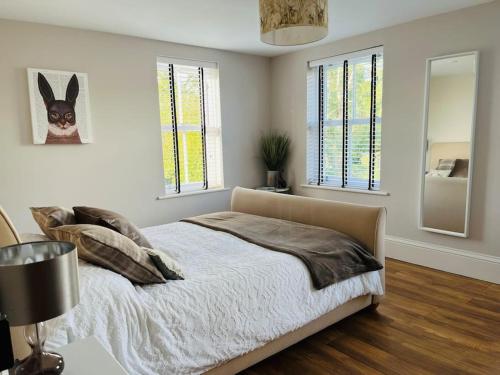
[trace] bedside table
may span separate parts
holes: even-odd
[[[257,190],[271,192],[283,194],[291,194],[291,188],[289,187],[282,188],[268,187],[258,187],[254,189]]]
[[[88,375],[92,374],[99,375],[128,375],[127,373],[111,354],[107,352],[98,340],[94,337],[89,337],[56,349],[54,351],[62,355],[65,363],[65,367],[63,371],[63,375]]]

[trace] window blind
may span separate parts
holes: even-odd
[[[380,186],[381,126],[382,118],[383,51],[381,47],[326,59],[310,62],[307,77],[307,183],[312,184],[348,188],[378,190]]]
[[[177,193],[223,186],[222,165],[222,153],[219,96],[218,69],[203,63],[196,64],[189,59],[184,65],[179,59],[171,60],[160,58],[157,65],[163,152],[163,166],[165,182],[165,189],[167,193]]]

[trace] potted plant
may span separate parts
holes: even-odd
[[[267,168],[267,186],[274,187],[286,187],[286,181],[282,178],[282,173],[286,164],[289,154],[290,139],[286,134],[273,131],[265,134],[261,137],[260,151],[262,159]]]

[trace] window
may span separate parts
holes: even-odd
[[[163,157],[163,166],[166,194],[177,193],[223,187],[222,151],[218,68],[216,63],[197,62],[186,60],[159,58],[157,62],[157,77],[158,81]]]
[[[321,185],[356,189],[379,190],[380,183],[382,101],[383,59],[382,48],[375,48],[346,55],[310,62],[307,78],[307,183],[313,185]]]

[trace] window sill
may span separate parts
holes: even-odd
[[[211,188],[213,189],[202,190],[187,192],[182,192],[178,194],[174,193],[162,196],[157,197],[157,200],[160,200],[178,198],[188,196],[204,194],[226,191],[231,190],[228,188]]]
[[[348,188],[335,187],[331,186],[323,186],[304,184],[299,185],[304,188],[309,188],[323,190],[329,190],[346,192],[353,193],[367,194],[371,195],[388,196],[390,195],[390,193],[385,191],[365,190]]]

